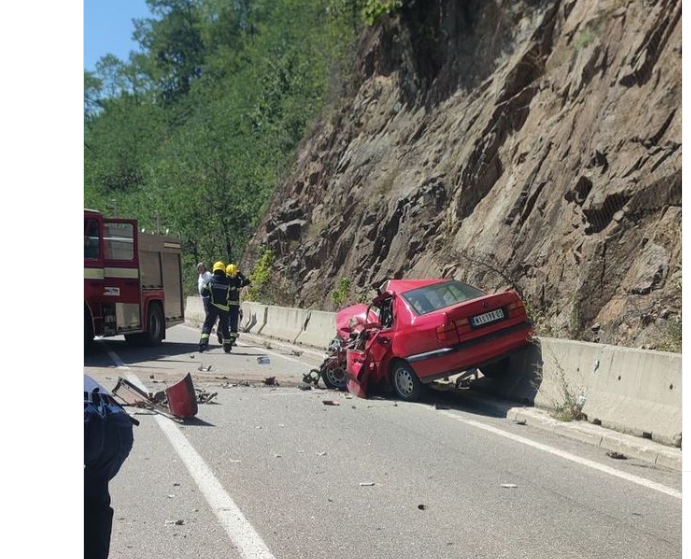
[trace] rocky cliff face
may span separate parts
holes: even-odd
[[[291,176],[277,189],[271,205],[250,246],[247,264],[262,243],[271,247],[277,255],[277,269],[288,303],[334,309],[331,293],[341,278],[351,279],[355,299],[390,277],[454,277],[491,290],[515,286],[524,296],[541,333],[613,343],[663,348],[680,330],[681,292],[681,0],[569,0],[559,1],[415,0],[399,14],[366,31],[359,48],[355,93],[316,127],[299,148]]]

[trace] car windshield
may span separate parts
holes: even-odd
[[[447,282],[435,284],[412,290],[401,294],[418,314],[422,315],[472,299],[486,295],[481,291],[460,281],[453,280]]]

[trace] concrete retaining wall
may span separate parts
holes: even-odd
[[[258,332],[262,335],[294,343],[299,335],[305,328],[311,312],[294,308],[288,308],[272,306],[267,306],[266,323],[262,329]]]
[[[474,383],[473,388],[525,404],[555,410],[570,399],[578,402],[589,421],[616,430],[648,438],[667,445],[680,446],[682,429],[682,355],[552,338],[541,338],[527,350],[511,358],[509,375],[501,379],[482,378]],[[243,303],[243,330],[290,342],[296,342],[324,349],[335,335],[335,313]],[[205,317],[200,297],[188,297],[185,313],[187,321],[201,323]]]
[[[310,311],[309,319],[305,328],[298,336],[296,341],[299,343],[321,348],[326,348],[336,335],[336,314],[331,312],[319,311]]]

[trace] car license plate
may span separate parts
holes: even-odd
[[[497,309],[497,310],[473,317],[472,318],[472,326],[480,326],[494,321],[499,320],[504,318],[504,313],[502,309]]]

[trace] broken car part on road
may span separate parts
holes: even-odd
[[[128,405],[145,408],[176,419],[187,419],[195,416],[198,410],[197,397],[190,372],[184,378],[162,391],[155,394],[147,393],[129,381],[120,377],[113,391],[113,395],[117,397]],[[205,403],[211,401],[216,395],[205,396]]]

